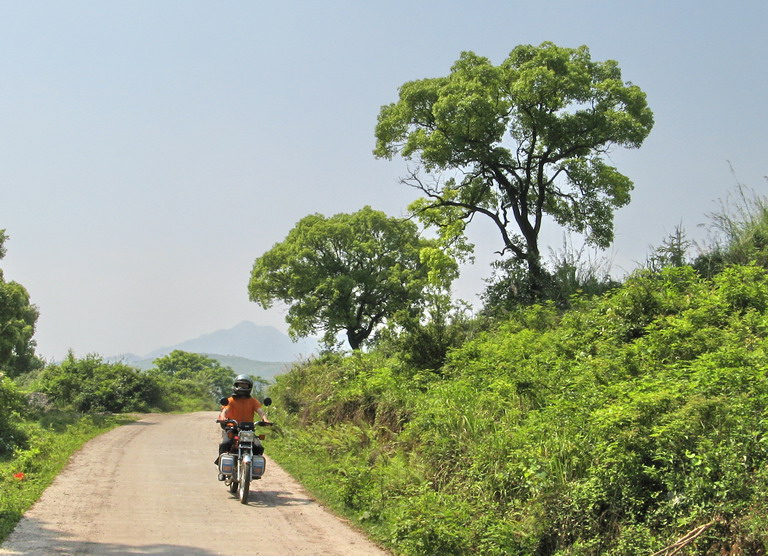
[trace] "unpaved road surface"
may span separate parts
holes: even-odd
[[[109,555],[138,554],[231,555],[382,556],[388,554],[314,502],[304,490],[269,458],[269,437],[266,442],[267,469],[263,479],[252,483],[249,504],[244,506],[217,478],[217,470],[213,463],[220,435],[215,412],[200,412],[186,415],[150,415],[134,423],[117,428],[87,443],[29,511],[0,549],[0,554],[88,554]]]

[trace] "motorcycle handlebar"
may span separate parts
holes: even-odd
[[[233,419],[216,419],[215,423],[226,424],[233,424],[238,427],[239,422]],[[263,421],[259,421],[254,423],[255,426],[259,426],[263,427],[268,426],[274,426],[274,422]]]

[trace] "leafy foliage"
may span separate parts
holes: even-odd
[[[34,352],[35,344],[33,339],[38,313],[37,308],[30,303],[29,294],[22,285],[12,281],[7,283],[0,268],[0,371],[4,371],[12,377],[38,369],[43,365]],[[7,238],[5,230],[0,230],[0,260],[4,257],[6,250],[4,245]]]
[[[47,366],[41,373],[35,385],[36,389],[48,396],[57,407],[83,412],[126,412],[168,408],[163,396],[163,389],[154,377],[122,363],[106,363],[100,355],[90,355],[78,360],[71,351],[62,363]]]
[[[414,369],[396,352],[383,350],[310,362],[281,377],[270,394],[288,414],[279,418],[291,426],[272,451],[290,468],[300,470],[325,498],[367,527],[378,539],[404,554],[632,554],[656,552],[693,530],[701,530],[688,547],[697,553],[764,553],[768,548],[768,498],[764,497],[768,479],[768,381],[768,273],[759,265],[731,266],[709,280],[687,266],[635,272],[624,284],[599,297],[578,299],[566,313],[550,304],[518,308],[505,319],[452,347],[438,372]],[[314,470],[305,468],[309,457]]]
[[[204,355],[177,350],[154,361],[154,368],[149,371],[150,375],[158,379],[171,399],[171,404],[178,406],[182,398],[212,401],[230,393],[235,375],[234,370],[229,367],[223,366],[216,360]]]
[[[87,413],[94,412],[141,412],[157,410],[182,410],[189,411],[215,409],[219,398],[230,391],[235,372],[206,356],[176,350],[172,353],[155,361],[155,367],[145,372],[120,362],[107,362],[101,356],[93,354],[78,359],[71,351],[63,362],[46,366],[30,387],[45,395],[54,407]]]
[[[426,223],[438,226],[446,242],[463,238],[464,227],[478,214],[490,219],[500,234],[503,254],[507,252],[517,261],[526,265],[536,292],[545,279],[540,260],[539,235],[546,216],[569,230],[585,234],[590,243],[605,248],[613,239],[613,211],[629,202],[632,182],[605,161],[612,146],[639,147],[652,128],[653,117],[641,88],[623,81],[616,61],[593,62],[587,47],[563,48],[547,41],[539,46],[520,45],[498,66],[471,52],[463,52],[448,76],[407,82],[400,87],[398,102],[382,107],[376,129],[376,156],[390,158],[399,153],[408,159],[415,158],[433,178],[425,183],[415,171],[405,182],[419,189],[427,196],[410,207]],[[452,172],[456,175],[440,180],[441,172]]]
[[[387,217],[384,213],[366,207],[353,214],[338,214],[329,218],[317,214],[308,216],[299,221],[283,242],[277,244],[255,261],[248,289],[251,300],[267,308],[277,299],[290,305],[286,320],[293,336],[303,336],[325,329],[324,343],[333,346],[340,331],[345,331],[351,348],[358,349],[378,326],[401,312],[419,312],[422,294],[430,286],[445,287],[456,274],[456,263],[431,241],[419,238],[415,224],[407,220]]]
[[[21,430],[18,426],[18,419],[21,413],[23,406],[23,397],[12,380],[0,372],[0,457],[10,453],[15,445],[19,443],[24,436]]]
[[[425,296],[425,312],[421,315],[402,315],[397,326],[390,326],[377,337],[376,348],[383,352],[396,354],[406,367],[420,371],[438,371],[444,363],[449,351],[462,343],[473,334],[479,323],[472,318],[469,306],[462,302],[454,302],[446,295]]]
[[[484,305],[483,313],[490,316],[499,317],[517,308],[540,302],[552,301],[559,307],[564,309],[570,307],[573,301],[579,297],[600,295],[620,285],[610,275],[610,264],[604,260],[593,260],[585,254],[585,247],[577,250],[564,241],[563,247],[559,252],[553,253],[550,263],[543,268],[538,284],[534,284],[532,277],[520,261],[510,258],[493,262],[494,274],[487,284],[482,296]]]

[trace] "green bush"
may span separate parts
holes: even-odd
[[[150,375],[122,363],[107,363],[100,356],[90,355],[78,360],[71,351],[62,363],[47,366],[41,373],[34,387],[39,391],[47,395],[57,407],[86,413],[93,412],[144,412],[165,407],[164,393],[158,381]]]
[[[230,394],[235,376],[235,372],[231,367],[223,366],[216,360],[204,355],[176,350],[169,354],[154,361],[154,366],[148,373],[165,384],[165,390],[171,395],[172,405],[180,407],[187,406],[190,410],[211,408],[213,402]],[[254,385],[258,390],[258,379]]]
[[[314,360],[282,377],[275,388],[278,405],[287,410],[290,432],[274,451],[284,459],[287,439],[306,462],[292,460],[297,467],[316,465],[334,479],[323,487],[339,508],[368,528],[380,540],[402,554],[651,554],[705,524],[690,548],[696,553],[766,553],[768,534],[768,484],[768,274],[760,265],[731,266],[711,280],[687,266],[637,272],[622,286],[598,298],[578,300],[563,314],[552,303],[516,309],[505,320],[452,348],[442,368],[430,373],[407,367],[397,353],[367,353]]]
[[[401,553],[409,555],[468,554],[472,553],[472,538],[470,526],[471,517],[476,510],[467,502],[462,502],[459,498],[445,495],[426,487],[418,494],[398,499],[388,513],[388,521],[391,525],[389,542]]]
[[[19,444],[25,437],[21,429],[18,425],[18,420],[21,414],[23,406],[23,396],[17,389],[13,381],[0,372],[0,458],[4,457],[11,453],[15,446]]]

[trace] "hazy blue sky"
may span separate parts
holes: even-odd
[[[353,212],[367,204],[393,215],[401,215],[416,193],[398,183],[406,168],[402,161],[382,161],[372,157],[374,124],[380,107],[395,100],[398,87],[408,80],[445,75],[462,50],[471,50],[499,64],[516,45],[552,41],[568,48],[587,44],[595,60],[617,59],[625,79],[642,87],[655,114],[656,126],[641,150],[615,151],[612,161],[636,183],[632,203],[616,215],[616,243],[610,254],[619,273],[631,270],[681,222],[693,238],[704,235],[698,227],[735,186],[728,160],[743,183],[765,194],[768,144],[768,1],[749,1],[472,1],[429,0],[349,1],[18,1],[0,1],[0,226],[9,233],[8,254],[0,264],[6,279],[23,283],[40,311],[37,352],[50,360],[66,353],[139,353],[248,320],[285,329],[281,310],[265,312],[247,300],[246,286],[253,260],[285,236],[297,220],[310,213]],[[480,223],[473,230],[479,264],[467,270],[456,288],[459,297],[475,301],[499,241]],[[557,247],[562,233],[553,229],[545,236]]]

